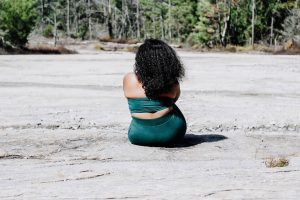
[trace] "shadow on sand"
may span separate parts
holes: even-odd
[[[200,135],[190,134],[186,134],[183,140],[173,146],[169,146],[169,148],[174,148],[189,147],[197,145],[202,143],[206,143],[217,142],[223,140],[228,139],[227,137],[223,135],[213,134],[206,134]]]

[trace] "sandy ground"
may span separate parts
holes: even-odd
[[[282,56],[235,54],[200,54],[181,52],[180,54],[185,65],[187,75],[182,84],[182,95],[178,103],[188,122],[188,131],[184,142],[173,148],[157,148],[134,146],[127,141],[127,130],[130,120],[127,104],[122,92],[122,77],[125,72],[131,71],[134,63],[134,55],[129,53],[107,53],[70,55],[0,56],[0,199],[169,199],[299,199],[300,187],[300,56]],[[281,168],[266,168],[265,163],[266,159],[281,156],[290,160],[289,166]]]

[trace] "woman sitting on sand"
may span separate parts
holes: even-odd
[[[180,95],[180,87],[179,82],[184,75],[184,68],[174,50],[168,45],[161,40],[153,39],[147,39],[139,48],[136,55],[134,73],[129,73],[124,76],[123,83],[123,88],[125,96],[128,100],[129,108],[131,113],[132,119],[129,129],[128,134],[130,142],[137,145],[154,146],[166,146],[173,145],[185,136],[186,128],[186,122],[184,116],[175,104]]]

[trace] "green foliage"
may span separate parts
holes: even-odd
[[[4,45],[4,41],[3,36],[4,38],[4,33],[1,29],[0,32],[0,47],[1,49]]]
[[[251,37],[251,28],[252,8],[251,1],[245,0],[217,0],[219,1],[211,0],[202,0],[198,2],[198,11],[199,19],[195,26],[193,33],[191,33],[189,39],[197,40],[201,43],[208,45],[223,44],[225,39],[225,44],[228,43],[236,45],[246,45]],[[255,41],[267,42],[270,38],[271,28],[271,21],[273,17],[273,29],[276,38],[281,33],[277,30],[282,30],[282,24],[284,20],[288,15],[288,10],[295,6],[295,1],[291,0],[272,0],[268,1],[260,0],[256,0],[255,19]],[[225,25],[225,21],[227,18],[227,28]]]
[[[80,29],[78,34],[79,36],[82,40],[86,39],[86,38],[88,31],[88,26],[84,25],[86,26],[82,26]]]
[[[144,29],[142,33],[147,37],[161,38],[165,37],[166,29],[165,31],[166,26],[162,28],[160,23],[165,23],[166,18],[167,20],[167,15],[166,15],[168,7],[167,3],[157,1],[153,0],[141,0],[140,2],[140,6],[141,12],[143,16],[141,20],[145,22],[145,26]]]
[[[189,0],[184,1],[180,0],[173,0],[172,2],[171,15],[171,19],[168,19],[167,22],[170,23],[174,33],[173,36],[179,38],[179,40],[183,41],[187,38],[194,28],[196,24],[197,20],[197,1]],[[167,15],[169,14],[168,12]]]
[[[47,25],[46,26],[43,31],[43,36],[49,38],[54,36],[53,31],[53,26],[49,24]]]
[[[300,9],[296,8],[295,8],[290,11],[290,15],[285,19],[283,26],[284,30],[282,32],[283,35],[286,40],[292,40],[299,44],[300,44]]]
[[[137,37],[144,38],[158,38],[172,42],[187,42],[191,45],[203,46],[205,45],[209,47],[221,45],[226,46],[227,44],[240,45],[247,45],[252,35],[252,1],[247,0],[130,0],[44,0],[0,0],[0,42],[4,40],[16,46],[24,46],[27,41],[27,37],[35,23],[34,23],[37,18],[40,26],[44,27],[42,34],[47,37],[51,37],[54,34],[61,36],[66,36],[86,39],[107,35],[111,37],[128,39]],[[254,41],[257,43],[263,43],[267,44],[272,43],[272,40],[281,36],[295,38],[298,33],[299,28],[295,26],[295,18],[292,23],[289,10],[299,8],[300,0],[255,0],[256,4],[254,29],[255,33]],[[271,28],[273,33],[271,38]]]
[[[140,7],[142,16],[142,20],[145,24],[144,29],[142,33],[148,37],[152,37],[166,39],[170,40],[177,39],[180,41],[185,40],[192,31],[197,20],[197,16],[196,12],[197,8],[197,0],[171,0],[170,2],[167,0],[162,1],[152,0],[140,0]]]
[[[9,43],[18,47],[22,47],[28,42],[27,38],[30,33],[35,25],[37,15],[36,10],[36,0],[0,0],[0,30],[2,30],[3,37],[4,41]]]
[[[245,0],[242,0],[237,2],[237,3],[232,5],[231,16],[230,26],[229,31],[229,40],[231,44],[238,45],[245,45],[248,41],[251,36],[251,18],[252,14],[251,12],[251,8],[249,4],[249,1]]]
[[[199,18],[194,30],[194,31],[195,32],[190,35],[190,41],[192,38],[193,42],[197,41],[206,45],[209,46],[215,41],[216,32],[215,15],[215,11],[209,0],[203,0],[198,3],[197,13],[199,16]]]

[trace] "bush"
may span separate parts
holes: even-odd
[[[83,40],[85,39],[88,32],[88,26],[86,25],[80,28],[78,36]]]
[[[289,15],[285,20],[283,26],[284,30],[282,31],[282,35],[283,35],[286,41],[292,40],[294,43],[299,44],[300,44],[300,9],[295,8],[291,10]]]
[[[4,43],[3,39],[4,33],[1,29],[0,31],[0,48],[3,48],[4,47]]]
[[[44,37],[49,38],[53,37],[54,36],[53,33],[53,26],[49,24],[44,28],[43,35]]]
[[[4,31],[3,38],[4,42],[8,42],[12,45],[19,47],[24,47],[28,40],[27,38],[35,24],[37,18],[36,7],[37,0],[0,0],[0,30]]]
[[[201,43],[198,37],[198,34],[196,33],[192,33],[188,36],[187,41],[187,43],[190,44],[188,45],[192,47]]]

